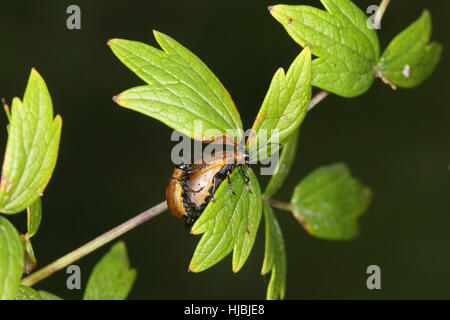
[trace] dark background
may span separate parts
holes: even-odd
[[[277,3],[269,1],[11,1],[1,1],[0,34],[1,38],[0,95],[9,101],[15,96],[22,97],[31,67],[36,67],[45,79],[53,99],[55,112],[63,116],[62,140],[56,170],[43,198],[44,208],[42,226],[33,241],[39,267],[44,266],[88,241],[163,200],[165,187],[172,168],[170,159],[171,129],[155,120],[115,105],[110,97],[124,90],[143,83],[114,56],[106,44],[108,38],[119,37],[156,45],[151,29],[156,29],[173,37],[200,57],[222,81],[234,98],[246,129],[251,126],[273,75],[279,66],[288,67],[300,49],[268,12],[266,6]],[[362,235],[352,242],[328,242],[310,237],[287,212],[276,211],[284,235],[288,262],[286,298],[291,299],[339,299],[450,298],[450,234],[449,165],[450,161],[449,128],[449,31],[450,2],[442,1],[392,1],[382,23],[380,38],[383,48],[399,32],[420,16],[424,5],[431,11],[434,24],[433,38],[444,44],[443,59],[432,78],[415,90],[392,90],[378,80],[367,94],[351,100],[332,95],[309,114],[303,123],[299,151],[291,176],[275,198],[288,201],[295,184],[309,172],[319,166],[339,161],[348,163],[354,175],[373,189],[374,201],[362,220]],[[264,250],[264,237],[262,224],[254,248],[242,272],[232,274],[230,256],[214,267],[200,274],[187,273],[187,267],[199,237],[189,236],[181,222],[164,213],[121,237],[127,244],[131,263],[139,272],[129,299],[264,299],[269,276],[260,276]],[[66,271],[61,271],[35,286],[71,299],[81,298],[82,291],[66,289]],[[372,264],[380,265],[382,273],[382,291],[369,291],[366,287],[366,267]],[[66,7],[78,3],[82,12],[82,29],[71,31],[66,28]],[[109,249],[107,245],[79,261],[84,285],[95,263]],[[20,231],[25,231],[25,214],[11,217]],[[2,115],[1,150],[6,144],[6,116]],[[283,3],[320,5],[319,0],[284,1]],[[379,1],[356,1],[362,9]]]

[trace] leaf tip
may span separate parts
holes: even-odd
[[[242,267],[241,265],[233,265],[232,268],[232,272],[235,274],[239,272]]]
[[[114,102],[120,105],[119,101],[120,99],[120,94],[113,96],[112,99]]]
[[[198,235],[200,233],[195,226],[195,224],[194,224],[191,229],[190,232],[191,235]]]
[[[18,97],[14,97],[12,101],[12,105],[19,103],[21,104],[22,102],[20,98]]]
[[[36,68],[32,67],[31,70],[30,74],[31,73],[33,75],[39,75],[38,70],[37,72]]]
[[[276,5],[272,6],[269,6],[268,8],[269,12],[277,21],[281,22],[281,16],[283,15],[280,11],[280,5]]]
[[[54,119],[54,124],[55,122],[57,127],[62,127],[62,119],[61,115],[57,114]]]
[[[198,271],[194,269],[196,268],[192,266],[192,261],[188,268],[188,272],[193,273],[197,273]]]
[[[44,81],[42,77],[38,71],[37,72],[36,68],[32,67],[31,70],[29,80],[33,80],[35,79],[39,81]]]
[[[112,39],[108,39],[107,44],[110,48],[111,47],[117,39],[115,38],[110,38]]]
[[[428,9],[424,9],[422,15],[423,16],[428,17],[426,18],[431,18],[431,13]]]
[[[267,275],[267,273],[271,270],[266,270],[265,266],[263,264],[263,266],[260,272],[260,275],[263,276]]]
[[[160,34],[162,34],[160,32],[154,29],[152,31],[155,38],[156,39],[158,39]]]

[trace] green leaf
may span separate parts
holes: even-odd
[[[371,197],[370,189],[356,179],[352,177],[348,168],[345,164],[339,163],[334,165],[324,166],[315,170],[302,180],[296,187],[292,196],[291,202],[293,206],[295,218],[299,221],[310,234],[317,237],[332,240],[349,240],[357,236],[359,232],[358,219],[367,209],[370,203]]]
[[[380,77],[387,80],[397,86],[404,88],[412,88],[418,86],[428,78],[434,71],[440,60],[442,52],[442,45],[436,42],[429,43],[432,31],[432,20],[429,12],[425,10],[420,18],[393,39],[383,54],[377,66],[377,72]]]
[[[18,289],[22,275],[24,264],[24,251],[20,236],[14,226],[4,217],[0,216],[0,300],[8,300],[13,299]]]
[[[37,264],[37,260],[36,260],[34,252],[30,239],[26,234],[25,236],[21,236],[23,246],[24,246],[25,253],[24,258],[24,267],[23,272],[28,274],[29,273],[34,270]]]
[[[233,251],[232,264],[232,268],[233,272],[237,272],[242,268],[250,253],[254,243],[261,218],[262,208],[261,193],[258,181],[254,173],[250,169],[244,168],[250,177],[249,186],[251,193],[249,193],[246,186],[240,170],[237,167],[230,176],[234,195],[229,190],[227,180],[223,181],[214,195],[216,202],[210,202],[200,217],[191,229],[191,233],[196,235],[203,234],[197,246],[189,266],[189,270],[193,272],[202,272],[220,261]]]
[[[11,114],[11,120],[0,186],[0,212],[11,214],[20,212],[31,205],[43,192],[49,181],[55,167],[58,151],[62,124],[61,117],[57,116],[53,120],[53,109],[51,99],[45,82],[35,69],[32,69],[24,97],[23,103],[17,98],[13,99]]]
[[[48,292],[46,291],[40,290],[38,291],[43,300],[63,300],[62,298],[54,294]]]
[[[22,238],[25,251],[24,269],[24,273],[29,273],[35,269],[37,262],[32,245],[30,240],[36,233],[39,227],[41,222],[42,212],[42,204],[41,199],[39,196],[27,209],[27,232]]]
[[[349,0],[320,0],[327,11],[308,6],[277,5],[269,8],[270,12],[284,27],[292,38],[303,47],[310,46],[313,55],[317,56],[312,65],[312,85],[344,97],[354,97],[362,94],[368,90],[374,81],[374,67],[378,60],[380,52],[378,36],[374,30],[367,27],[367,15]]]
[[[258,114],[247,142],[250,152],[255,151],[259,148],[263,149],[268,142],[277,142],[284,144],[287,140],[300,125],[306,115],[311,97],[311,54],[310,50],[307,46],[293,62],[285,76],[283,68],[278,69],[272,81],[261,108]],[[271,135],[276,135],[279,141],[271,141]],[[262,143],[259,140],[264,139]]]
[[[10,109],[8,105],[5,100],[6,99],[2,99],[2,102],[5,113],[8,119],[8,121],[11,121],[11,116]],[[9,125],[7,127],[9,132]]]
[[[286,272],[287,266],[286,255],[282,233],[277,220],[271,208],[265,200],[264,203],[265,229],[265,255],[261,274],[264,275],[271,271],[271,278],[268,285],[266,298],[269,300],[284,299],[286,283]]]
[[[41,199],[39,196],[27,209],[27,227],[28,231],[27,234],[29,238],[33,237],[36,233],[40,225],[42,216],[42,204]]]
[[[114,97],[115,102],[122,106],[139,112],[154,118],[164,123],[170,127],[197,140],[210,141],[217,137],[225,134],[228,129],[236,130],[238,141],[242,136],[242,124],[240,116],[230,95],[221,83],[205,64],[196,56],[169,36],[154,31],[155,38],[163,51],[139,42],[120,39],[112,39],[108,43],[114,53],[127,67],[149,85],[132,88]],[[194,128],[194,120],[201,121],[202,126],[201,130]]]
[[[40,294],[35,290],[30,287],[20,285],[18,290],[15,296],[14,300],[43,300]]]
[[[104,255],[94,268],[89,278],[83,298],[85,300],[124,300],[128,295],[134,283],[137,273],[135,269],[130,269],[125,243],[120,241],[112,247],[108,253]]]
[[[267,197],[271,197],[280,189],[287,177],[294,161],[297,150],[298,139],[300,130],[298,128],[289,138],[287,142],[284,144],[280,158],[274,173],[271,177],[269,182],[265,190],[264,195]]]

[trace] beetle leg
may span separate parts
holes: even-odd
[[[232,188],[231,180],[230,175],[227,175],[228,185],[230,191],[234,196],[235,194],[235,193]]]
[[[213,202],[215,202],[216,201],[214,195],[215,194],[211,194],[205,199],[206,201],[206,203]]]
[[[221,179],[220,178],[219,174],[217,175],[213,178],[213,185],[211,194],[213,197],[214,200],[214,195],[218,187],[217,185],[217,181]]]
[[[214,196],[216,189],[216,177],[213,178],[213,182],[212,191],[210,187],[210,190],[211,192],[210,193],[214,200],[215,202]]]
[[[250,178],[243,168],[242,166],[239,166],[240,171],[242,174],[244,178],[244,182],[246,186],[248,192],[251,193],[251,190],[249,186]]]
[[[245,183],[248,184],[250,180],[249,175],[248,177],[247,171],[246,173],[242,166],[239,166],[239,168],[241,172],[245,179]]]

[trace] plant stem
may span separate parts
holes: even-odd
[[[266,198],[267,201],[272,207],[277,208],[282,210],[291,212],[293,211],[293,207],[291,203],[282,202],[271,198]]]
[[[23,279],[21,283],[22,285],[31,286],[76,261],[100,247],[122,235],[128,231],[156,216],[166,210],[167,210],[167,204],[165,200],[157,205],[149,209],[107,232],[90,241],[81,247],[60,258],[43,268],[33,273],[29,276]]]
[[[390,2],[390,0],[382,0],[374,20],[374,24],[375,26],[379,26],[383,17],[384,14]]]
[[[327,91],[323,90],[318,93],[310,100],[310,104],[308,110],[309,111],[312,109],[317,105],[329,95],[329,92]]]

